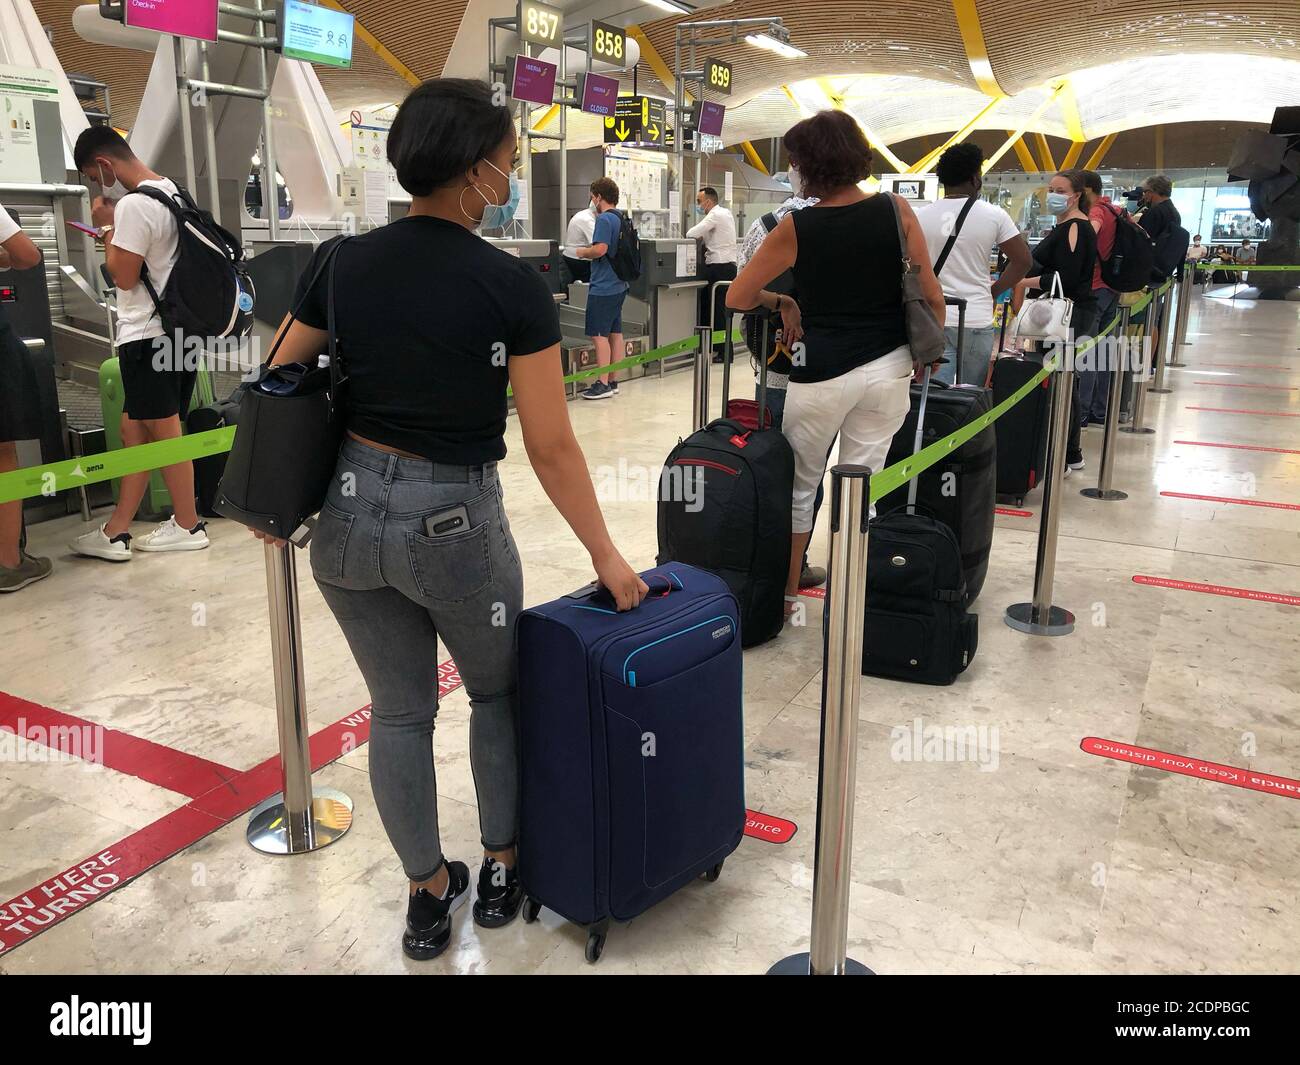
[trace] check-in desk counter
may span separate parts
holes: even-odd
[[[549,288],[557,302],[566,298],[565,283],[558,241],[545,239],[503,238],[487,237],[488,242],[534,266]]]
[[[641,241],[642,275],[630,287],[630,295],[647,305],[651,349],[659,347],[693,336],[697,327],[698,293],[707,283],[701,274],[695,240],[683,238],[646,238]],[[659,362],[661,376],[666,362],[669,368],[691,362],[693,357],[688,354]]]

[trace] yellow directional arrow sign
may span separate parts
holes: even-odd
[[[625,122],[620,122],[615,131],[615,133],[618,137],[620,141],[625,141],[631,132]]]

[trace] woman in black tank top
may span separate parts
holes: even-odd
[[[793,126],[785,137],[795,195],[819,197],[818,203],[787,215],[768,236],[728,291],[727,307],[744,312],[760,306],[783,313],[783,337],[791,349],[793,363],[782,428],[795,455],[791,558],[787,587],[787,615],[793,611],[805,549],[811,536],[813,503],[833,441],[840,436],[840,461],[881,470],[891,441],[908,412],[913,364],[901,301],[904,259],[918,265],[926,300],[939,323],[945,316],[943,293],[931,267],[925,237],[907,202],[888,195],[865,195],[857,185],[870,174],[872,152],[856,122],[844,112],[824,111]],[[797,301],[766,291],[763,287],[789,269],[793,271]],[[900,246],[897,207],[906,247]]]

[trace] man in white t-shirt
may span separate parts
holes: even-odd
[[[702,240],[704,247],[704,265],[701,272],[707,284],[698,297],[698,324],[702,326],[710,323],[710,293],[715,282],[735,280],[737,273],[738,246],[735,219],[731,211],[720,205],[717,189],[706,185],[697,192],[697,212],[702,219],[685,233],[687,238]],[[713,329],[724,329],[729,317],[725,305],[725,292],[719,289],[713,305]],[[723,346],[715,343],[715,362],[721,362]]]
[[[936,376],[947,383],[984,384],[994,345],[994,305],[997,298],[1025,276],[1032,263],[1029,247],[1006,210],[978,198],[982,183],[983,150],[977,145],[966,141],[946,150],[935,168],[945,193],[944,198],[915,210],[916,216],[925,234],[930,255],[946,297],[966,299],[965,332],[961,366],[957,367],[959,308],[948,306],[945,329],[947,344],[945,354],[949,361],[941,366]],[[996,282],[990,280],[990,258],[996,246],[1007,256],[1008,265]],[[957,235],[947,255],[942,255],[955,231]],[[970,208],[963,220],[960,216],[969,202]]]
[[[195,369],[185,369],[184,346],[168,335],[153,294],[161,298],[178,256],[178,227],[170,208],[136,189],[155,188],[174,198],[178,189],[172,181],[148,169],[111,126],[91,126],[80,135],[74,149],[74,162],[81,175],[102,190],[92,205],[92,218],[104,243],[107,268],[117,291],[116,348],[124,395],[121,435],[124,448],[180,437],[195,382]],[[185,461],[163,468],[162,474],[172,500],[173,516],[133,544],[142,551],[189,551],[208,547],[205,525],[197,515],[192,461]],[[117,506],[108,522],[78,537],[70,546],[77,553],[116,562],[130,561],[133,545],[129,527],[148,488],[149,471],[122,477]]]
[[[566,263],[575,281],[590,283],[591,262],[573,255],[574,249],[591,246],[594,238],[594,230],[598,213],[593,206],[589,205],[573,215],[568,223],[563,252]]]

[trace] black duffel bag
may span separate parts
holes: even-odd
[[[334,274],[339,250],[348,238],[342,238],[329,250],[305,291],[310,294],[323,272],[327,270],[328,369],[311,364],[270,365],[288,329],[284,330],[262,367],[257,381],[244,388],[237,419],[238,427],[213,508],[218,514],[280,539],[298,539],[299,529],[322,508],[329,482],[334,475],[345,424],[346,375],[342,366],[335,325]],[[302,306],[298,306],[290,317],[296,317]]]

